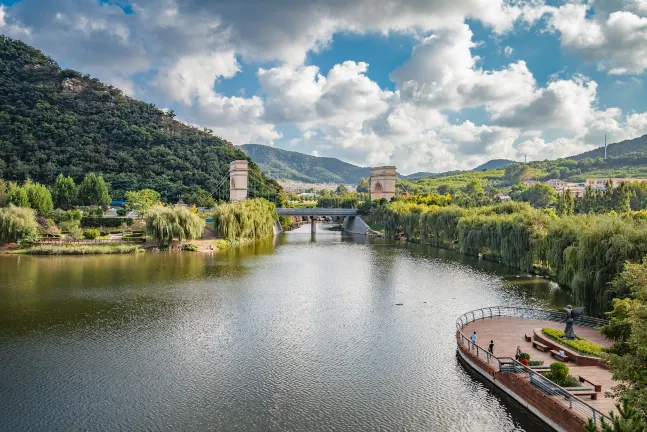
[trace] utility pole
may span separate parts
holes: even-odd
[[[524,163],[527,163],[527,155],[524,155]]]
[[[604,157],[606,160],[607,156],[607,136],[605,133],[605,138],[604,153]]]

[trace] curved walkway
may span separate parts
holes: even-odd
[[[534,329],[548,327],[563,330],[564,324],[558,322],[507,316],[495,316],[491,318],[479,319],[463,326],[462,331],[466,337],[470,337],[475,330],[477,334],[477,345],[486,348],[492,339],[494,343],[494,355],[498,357],[514,357],[518,345],[523,352],[529,353],[532,360],[543,360],[546,367],[556,361],[548,352],[543,352],[533,348],[532,343],[525,340],[525,335],[531,336]],[[598,366],[578,366],[568,361],[571,376],[582,375],[602,385],[602,390],[598,395],[597,400],[589,400],[589,398],[583,398],[588,404],[605,414],[615,409],[616,400],[604,397],[604,393],[616,384],[612,379],[611,371]],[[611,342],[607,340],[595,329],[574,325],[576,334],[606,347],[610,346]]]

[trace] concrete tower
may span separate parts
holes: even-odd
[[[390,200],[395,194],[396,172],[396,166],[383,166],[381,167],[375,167],[371,168],[370,189],[370,194],[371,200],[382,199]]]
[[[229,171],[230,175],[230,202],[236,202],[246,199],[248,195],[248,160],[237,160],[232,162],[231,162]]]

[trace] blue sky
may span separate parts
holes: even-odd
[[[639,0],[554,1],[522,0],[517,2],[468,0],[359,0],[351,2],[308,0],[239,1],[169,0],[73,0],[0,0],[0,33],[25,41],[49,54],[64,67],[78,69],[123,89],[129,95],[176,111],[180,120],[208,128],[236,144],[260,143],[316,155],[336,157],[360,165],[396,164],[402,173],[471,168],[491,158],[546,159],[578,153],[599,146],[607,133],[611,142],[647,134],[647,102],[645,84],[647,64],[647,6]]]

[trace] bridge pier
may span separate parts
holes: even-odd
[[[316,234],[316,216],[313,215],[311,219],[311,234]]]

